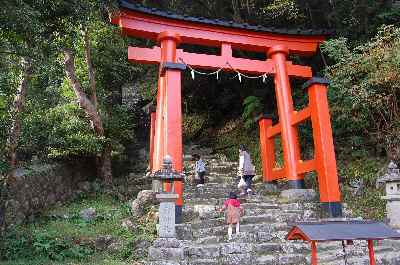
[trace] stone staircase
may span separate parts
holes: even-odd
[[[310,245],[301,241],[286,241],[285,237],[293,222],[300,221],[313,220],[317,219],[318,207],[317,202],[294,202],[280,197],[278,192],[268,192],[262,184],[255,185],[256,195],[247,196],[239,198],[245,210],[245,215],[241,221],[239,234],[234,234],[232,240],[228,241],[227,236],[227,228],[223,214],[216,211],[226,199],[229,191],[236,190],[237,181],[235,173],[237,168],[237,164],[225,160],[220,157],[208,155],[203,157],[207,164],[208,180],[203,188],[198,188],[193,184],[186,183],[185,190],[184,223],[177,226],[177,237],[179,241],[179,251],[161,252],[155,255],[150,253],[149,259],[145,264],[194,265],[240,265],[311,264],[311,254]],[[318,251],[318,264],[324,265],[355,264],[369,264],[367,243],[362,241],[355,241],[354,245],[346,246],[346,256],[340,242],[317,243]],[[394,241],[384,241],[379,245],[374,246],[377,264],[400,264],[400,244]],[[191,168],[187,161],[185,168]],[[188,170],[187,175],[193,174]]]

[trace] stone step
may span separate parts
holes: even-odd
[[[230,176],[226,177],[226,175],[222,176],[213,176],[211,177],[205,176],[205,184],[207,185],[211,182],[221,184],[219,185],[224,185],[228,184],[232,185],[235,184],[235,186],[233,189],[237,187],[238,181],[233,177],[235,176]],[[191,183],[187,185],[190,185],[195,186],[195,183],[197,186],[197,180],[194,180],[193,177],[194,174],[186,174],[187,178],[187,183]],[[194,181],[193,182],[193,183],[190,182]]]
[[[234,162],[224,162],[209,160],[210,161],[205,161],[206,165],[211,169],[219,169],[226,168],[233,169],[231,168],[237,169],[238,167],[238,163]]]
[[[213,180],[217,180],[223,179],[229,181],[231,181],[232,184],[236,183],[236,186],[239,180],[240,180],[235,172],[227,171],[225,172],[209,172],[204,176],[210,181],[208,182],[213,182]],[[216,181],[218,182],[220,181]]]
[[[241,206],[245,209],[262,209],[269,210],[276,209],[280,209],[280,205],[275,202],[272,198],[270,202],[263,202],[259,203],[253,202],[245,202],[241,203]]]
[[[219,172],[226,173],[231,171],[237,173],[238,167],[238,163],[226,162],[216,162],[211,160],[205,161],[203,160],[205,163],[206,172]],[[193,161],[189,161],[186,163],[184,163],[184,169],[187,171],[191,170],[194,171],[195,169],[195,162]]]
[[[231,184],[231,185],[235,184],[235,187],[231,188],[236,190],[238,182],[234,177],[235,176],[229,175],[225,175],[225,176],[205,177],[205,181],[206,185],[208,182],[214,182],[222,184]]]
[[[264,232],[266,233],[281,232],[285,232],[287,233],[290,228],[286,223],[264,223],[262,224],[249,224],[241,225],[240,228],[241,232],[252,233]],[[227,225],[223,225],[221,226],[217,226],[206,228],[195,229],[193,230],[193,234],[194,238],[198,238],[216,235],[227,235]]]
[[[217,188],[225,189],[230,188],[235,186],[234,183],[227,183],[221,184],[220,182],[216,182],[210,181],[204,184],[206,185],[202,187],[204,188],[202,189],[219,189]],[[185,188],[191,189],[191,191],[193,191],[197,190],[196,185],[194,184],[187,184],[186,186],[185,184]]]
[[[237,169],[232,169],[234,168],[222,166],[215,169],[211,169],[207,167],[206,168],[206,172],[205,176],[211,177],[214,176],[226,177],[227,178],[232,176],[236,176],[237,178]],[[185,167],[184,170],[185,175],[194,175],[195,173],[195,168],[193,167]],[[223,171],[222,168],[225,168]]]
[[[238,182],[237,178],[225,178],[225,179],[230,182],[224,183],[219,182],[221,181],[215,181],[211,180],[207,181],[206,182],[204,186],[200,188],[197,187],[197,184],[191,183],[186,183],[185,186],[185,191],[195,192],[208,191],[222,192],[224,193],[237,189],[237,186]],[[252,185],[255,190],[259,189],[263,191],[263,184],[261,183],[256,183]],[[217,178],[216,176],[215,179]]]
[[[278,218],[281,222],[294,222],[300,220],[310,220],[315,217],[316,213],[313,209],[306,209],[302,210],[295,207],[289,207],[277,208],[282,206],[275,203],[252,203],[254,202],[246,203],[241,204],[245,211],[244,217],[249,216],[276,214]],[[203,220],[201,222],[206,222],[209,220],[222,218],[224,213],[220,213],[217,209],[221,208],[224,200],[221,200],[219,203],[211,205],[205,204],[198,204],[192,205],[186,203],[183,210],[184,216],[188,216],[187,222],[192,222],[197,219]]]
[[[191,197],[184,200],[188,203],[197,204],[207,204],[214,205],[216,201],[217,202],[220,203],[220,201],[224,201],[229,198],[226,194],[220,194],[220,195],[213,197],[215,196],[211,196]],[[238,199],[243,203],[247,202],[262,203],[276,203],[277,199],[273,197],[264,196],[258,195],[254,195],[246,196],[248,195],[244,196],[239,196]]]
[[[237,264],[246,265],[250,265],[254,263],[255,257],[250,254],[252,253],[233,253],[235,254],[231,254],[221,257],[219,260],[219,264],[222,265],[230,265]]]
[[[183,191],[184,196],[195,198],[196,197],[203,198],[207,196],[213,197],[216,198],[225,198],[227,199],[230,192],[233,191],[237,192],[237,196],[239,193],[237,189],[233,188],[228,188],[208,189],[204,189],[200,188],[196,188],[192,190],[186,189]]]
[[[253,244],[245,243],[232,242],[228,243],[187,247],[185,250],[185,255],[189,257],[190,263],[188,264],[208,264],[203,262],[207,262],[214,261],[209,264],[244,264],[270,264],[310,264],[310,257],[311,253],[308,245],[296,243],[291,246],[292,252],[286,252],[284,249],[286,244],[272,243],[263,243]],[[378,264],[400,264],[398,263],[381,263],[387,261],[395,262],[400,261],[399,254],[391,252],[385,252],[382,250],[377,249],[376,254]],[[349,264],[364,264],[356,262],[364,261],[362,262],[368,261],[368,256],[363,255],[355,257],[350,255],[348,258]],[[324,264],[328,265],[339,264],[342,257],[340,256],[335,256],[331,261],[327,262],[321,259],[318,260],[320,264]],[[251,260],[239,261],[243,263],[229,263],[229,261],[233,261],[232,258],[242,258],[247,256]],[[320,252],[326,250],[320,248]],[[293,245],[297,245],[294,249]],[[368,252],[363,254],[368,255]]]
[[[216,174],[214,173],[225,174],[233,174],[237,175],[238,165],[227,164],[223,164],[207,163],[207,160],[205,163],[206,173],[207,175]],[[187,164],[185,165],[184,166],[185,172],[189,172],[194,173],[195,168],[194,164]]]
[[[209,191],[211,192],[207,192],[189,193],[183,194],[185,200],[186,199],[228,199],[228,195],[229,191],[225,192],[215,192]],[[267,197],[263,197],[255,195],[250,195],[252,196],[243,195],[245,196],[238,196],[238,199],[241,200],[245,200],[252,199],[252,200],[256,199],[263,200],[271,200],[271,199]]]
[[[264,210],[280,209],[286,211],[297,212],[301,212],[305,209],[300,208],[295,204],[282,204],[276,203],[276,201],[272,199],[269,200],[271,201],[261,202],[254,202],[245,200],[241,200],[241,206],[245,209],[266,209]],[[215,206],[221,206],[223,205],[212,204],[214,203],[210,203],[206,204],[200,204],[190,205],[186,204],[185,207],[189,209],[202,208],[208,208],[213,207],[211,208],[215,209]],[[311,209],[313,208],[308,208]]]
[[[284,221],[291,222],[299,221],[299,219],[305,220],[304,219],[310,220],[313,215],[314,217],[316,213],[310,210],[310,213],[307,213],[307,218],[305,218],[304,213],[304,211],[298,210],[284,210],[277,208],[269,208],[261,206],[247,207],[243,206],[244,210],[244,215],[243,217],[245,221],[248,218],[260,216],[262,218],[263,218],[268,215],[268,216],[272,216],[277,218],[275,220],[282,222]],[[219,213],[221,212],[217,211],[220,217],[224,217],[224,213]],[[207,220],[203,220],[203,222],[205,221]]]
[[[269,234],[264,232],[250,233],[246,233],[242,232],[238,234],[233,233],[233,239],[228,242],[226,235],[222,235],[218,236],[216,235],[205,237],[200,238],[192,242],[194,246],[199,246],[204,247],[208,245],[213,245],[227,243],[249,243],[254,244],[255,249],[262,248],[258,252],[263,252],[262,250],[263,248],[271,252],[271,248],[275,251],[279,250],[280,252],[285,253],[299,253],[310,254],[311,252],[310,244],[306,242],[302,241],[288,241],[281,238],[283,237],[277,238],[273,233]],[[318,248],[320,252],[325,251],[323,252],[339,249],[340,246],[337,245],[336,242],[329,242],[322,245]],[[284,231],[284,235],[286,235],[287,231]]]
[[[254,263],[252,264],[261,265],[276,265],[276,255],[263,255],[258,257],[257,257]]]
[[[213,244],[222,243],[226,241],[225,237],[223,236],[219,236],[211,235],[213,236],[209,236],[198,238],[196,241],[192,242],[196,245],[204,245]]]
[[[219,265],[219,263],[218,259],[189,259],[188,264],[189,265]]]
[[[202,160],[211,164],[224,165],[232,165],[230,166],[238,165],[238,162],[236,161],[232,161],[222,160],[217,157],[213,156],[215,157],[203,157]]]
[[[283,222],[292,223],[300,221],[309,220],[313,220],[308,217],[312,214],[309,214],[306,219],[302,211],[288,211],[279,209],[275,209],[245,208],[245,215],[241,218],[240,222],[241,224],[262,223],[278,222],[283,223]],[[224,214],[217,211],[216,213],[211,213],[207,216],[198,216],[201,221],[197,222],[191,220],[192,225],[193,229],[200,228],[218,226],[226,224]],[[311,216],[315,216],[314,211]]]
[[[275,216],[277,215],[271,214],[266,214],[264,215],[243,216],[240,221],[241,226],[242,225],[248,224],[269,223],[276,222],[280,221],[278,217]],[[219,226],[226,225],[226,222],[224,217],[215,219],[208,220],[204,220],[200,222],[198,222],[192,223],[192,228],[193,230],[198,229],[209,228]]]
[[[231,236],[233,237],[232,242],[245,243],[282,243],[281,238],[277,237],[277,233],[261,232],[241,232],[238,234],[235,233]],[[196,245],[203,244],[201,245],[209,244],[226,243],[228,242],[227,235],[227,230],[223,233],[218,235],[214,235],[204,236],[196,239],[192,242]],[[287,234],[287,230],[282,233],[283,236]]]
[[[241,195],[241,190],[240,190],[236,187],[230,187],[212,188],[201,187],[197,187],[193,188],[184,188],[184,196],[196,197],[194,196],[201,197],[208,196],[211,194],[213,197],[222,198],[220,197],[227,198],[230,192],[235,192],[238,197],[239,198],[243,198],[258,196],[266,198],[275,198],[277,199],[281,197],[277,196],[278,195],[265,194],[261,192],[260,192],[256,189],[253,186],[252,190],[254,194],[250,195],[245,194]]]
[[[230,161],[223,159],[222,161],[221,156],[214,154],[204,154],[206,155],[202,155],[201,157],[204,161],[208,161],[222,163],[235,163],[237,162]]]
[[[234,167],[222,165],[220,166],[214,167],[210,167],[206,166],[206,175],[204,176],[222,176],[220,177],[226,176],[230,176],[232,175],[237,177],[237,167]],[[192,166],[185,166],[184,169],[184,173],[187,175],[191,174],[192,175],[196,174],[195,173],[195,169],[194,165]]]
[[[274,264],[296,265],[302,265],[309,264],[309,262],[304,254],[284,254],[282,255],[278,255],[275,261],[276,263]],[[270,263],[273,264],[275,263]]]
[[[226,192],[231,190],[237,188],[237,184],[233,183],[227,183],[213,182],[209,181],[211,182],[206,182],[204,186],[200,188],[199,189],[196,185],[198,184],[191,184],[185,185],[185,191],[190,192],[199,192],[208,191],[221,192],[226,193]]]
[[[375,255],[376,264],[379,265],[400,265],[400,253],[397,251],[384,251],[380,252],[376,252]],[[368,265],[370,264],[368,252],[364,252],[363,255],[355,257],[354,256],[350,257],[347,258],[347,265]],[[319,257],[318,259],[318,264],[325,265],[336,265],[345,264],[344,261],[343,257],[340,257],[328,262],[324,261],[320,261]]]
[[[216,211],[216,209],[219,209],[223,206],[226,199],[210,199],[210,204],[207,204],[207,199],[203,198],[204,199],[186,199],[185,202],[185,207],[188,209],[197,209],[197,211],[199,211],[198,209],[203,208],[203,209],[207,208],[208,210],[206,211]],[[246,201],[241,204],[245,210],[245,212],[249,211],[252,212],[260,214],[264,214],[267,210],[272,209],[278,209],[273,207],[274,201],[266,202],[270,204],[270,207],[266,206],[261,206],[245,207],[246,204],[251,203],[257,203],[261,204],[265,202]],[[300,212],[302,210],[290,210],[279,208],[283,211],[292,212],[290,211],[295,212],[296,211]],[[307,213],[312,210],[310,210],[306,209]],[[250,215],[248,214],[246,212],[246,215]]]
[[[206,175],[204,176],[209,179],[210,179],[210,182],[213,179],[224,179],[233,181],[238,182],[237,179],[238,179],[237,170],[231,169],[224,169],[218,168],[220,169],[211,169],[214,171],[207,171]]]
[[[342,248],[341,243],[338,243],[341,245],[337,245],[337,247],[333,250],[324,252],[318,255],[318,259],[320,262],[327,263],[333,262],[339,260],[344,260],[345,255]],[[368,249],[366,246],[362,247],[358,246],[350,249],[346,246],[346,256],[348,260],[354,258],[358,257],[362,257],[366,255],[368,256]],[[375,246],[374,249],[376,254],[380,254],[393,251],[393,248],[392,248],[388,246]]]
[[[225,197],[217,198],[213,198],[209,197],[211,198],[188,198],[184,199],[184,203],[188,205],[188,206],[201,205],[208,205],[222,207],[223,204],[227,198]],[[251,202],[262,202],[260,201],[259,201],[251,200]],[[261,201],[264,202],[268,202],[268,201]],[[270,201],[269,202],[273,202],[274,201]]]
[[[229,192],[233,191],[237,192],[237,189],[233,188],[228,188],[208,189],[204,189],[200,187],[193,190],[184,190],[184,196],[195,197],[201,198],[209,196],[211,197],[218,198],[227,198],[229,194]]]
[[[219,182],[210,181],[206,182],[203,188],[210,188],[227,187],[233,187],[235,183],[234,182],[230,183],[225,183],[221,184],[220,182]],[[185,186],[192,188],[196,188],[196,185],[194,184],[189,184]]]
[[[213,180],[224,179],[226,180],[237,181],[238,177],[237,177],[236,173],[229,171],[225,171],[227,172],[207,172],[205,176],[206,180],[210,181],[208,182],[213,182]],[[193,171],[185,171],[185,175],[187,176],[191,176],[195,175],[194,169]],[[217,182],[219,182],[218,180]]]
[[[242,254],[232,254],[220,259],[190,259],[187,264],[186,262],[185,264],[192,265],[204,265],[208,264],[213,265],[237,265],[235,264],[242,265],[277,265],[275,256],[273,255],[266,255],[258,257],[251,257],[250,255]],[[170,265],[174,265],[176,264],[172,264]]]
[[[214,265],[253,265],[257,264],[261,265],[277,265],[275,255],[267,255],[256,257],[258,256],[253,256],[249,253],[239,254],[235,253],[231,254],[218,258],[212,259],[195,259],[197,258],[190,259],[187,263],[186,262],[180,264],[197,265],[203,265],[207,264]],[[297,264],[295,263],[289,263],[292,264]],[[174,263],[170,265],[175,265]],[[301,265],[303,264],[298,264]]]

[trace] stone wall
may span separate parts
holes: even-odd
[[[143,108],[148,102],[143,97],[141,93],[143,82],[136,82],[134,83],[128,83],[121,87],[121,97],[122,105],[126,106],[130,112],[134,114],[135,132],[134,130],[135,141],[125,145],[125,151],[128,159],[126,160],[113,161],[113,172],[115,176],[119,176],[124,175],[128,172],[133,172],[137,173],[146,171],[147,166],[149,145],[149,140],[150,124],[149,115],[145,112]],[[144,80],[148,80],[146,76],[143,76]]]
[[[9,191],[10,197],[7,203],[7,207],[6,216],[8,225],[21,222],[41,211],[59,202],[64,202],[74,198],[87,188],[87,178],[95,175],[95,167],[90,163],[81,163],[77,164],[67,163],[62,164],[37,164],[29,166],[29,168],[21,168],[17,170],[17,177],[15,183],[12,184]]]

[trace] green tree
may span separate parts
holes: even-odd
[[[113,99],[113,95],[118,95],[122,85],[135,80],[142,74],[142,68],[131,66],[126,60],[128,44],[136,41],[121,37],[119,30],[111,25],[104,15],[113,11],[113,1],[53,1],[20,0],[2,2],[4,8],[0,12],[0,122],[2,126],[0,141],[4,147],[8,137],[9,148],[0,152],[1,160],[8,156],[14,159],[9,165],[0,165],[4,171],[16,166],[17,158],[30,157],[35,153],[47,158],[64,158],[80,156],[94,156],[99,158],[100,174],[107,183],[111,183],[111,155],[122,155],[125,142],[133,140],[134,116],[126,109]],[[7,196],[6,189],[1,192],[2,210]],[[11,106],[25,106],[24,113],[21,108],[15,108]],[[8,183],[8,177],[2,177],[3,183]],[[21,103],[13,104],[15,98],[19,99]],[[13,128],[21,128],[17,133],[13,132]],[[28,67],[22,61],[31,62]],[[22,83],[25,89],[19,92]],[[76,89],[79,80],[80,90]],[[6,173],[1,175],[12,176]],[[68,70],[66,76],[64,69]]]
[[[324,43],[323,49],[336,63],[326,69],[326,75],[332,82],[330,86],[330,97],[333,104],[332,109],[334,120],[334,124],[338,137],[342,143],[350,143],[354,149],[360,149],[365,145],[376,148],[379,153],[379,149],[386,150],[389,158],[398,160],[400,156],[399,144],[400,128],[400,114],[398,101],[400,94],[400,29],[393,26],[386,26],[381,29],[371,41],[351,49],[345,39],[334,39]]]

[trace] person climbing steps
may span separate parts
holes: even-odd
[[[193,157],[195,160],[195,179],[198,179],[198,183],[197,187],[201,187],[204,186],[205,180],[205,175],[206,171],[205,168],[205,164],[200,155],[198,154],[194,154]]]
[[[224,202],[224,206],[220,209],[218,210],[221,212],[225,211],[225,215],[226,221],[228,225],[228,240],[232,240],[233,229],[233,225],[237,226],[235,231],[237,235],[240,231],[240,217],[244,214],[244,210],[241,206],[240,202],[237,198],[237,194],[233,191],[229,193],[229,198]]]
[[[245,183],[247,185],[242,185],[242,187],[243,191],[242,191],[241,195],[246,195],[244,194],[250,195],[254,194],[252,188],[252,180],[255,175],[255,167],[252,162],[251,158],[248,152],[247,153],[247,149],[242,143],[239,147],[239,161],[238,174]]]

